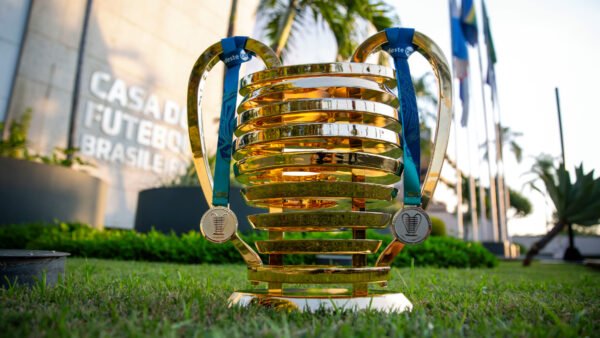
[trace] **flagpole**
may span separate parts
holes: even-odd
[[[505,169],[503,157],[503,136],[496,82],[494,74],[493,79],[494,86],[493,87],[488,77],[496,72],[490,72],[495,61],[495,55],[490,58],[490,48],[493,49],[489,24],[489,20],[484,0],[481,0],[481,10],[482,14],[484,39],[488,48],[486,52],[487,54],[488,63],[493,62],[491,66],[488,64],[488,73],[486,76],[486,83],[490,86],[492,99],[491,104],[494,127],[496,135],[495,142],[496,150],[497,176],[497,190],[500,238],[502,242],[508,241],[507,214],[507,210],[510,204],[509,197],[509,192],[506,185],[505,178]]]
[[[479,156],[479,134],[477,131],[477,127],[473,131],[475,138],[475,161],[477,164],[477,172],[479,180],[479,197],[478,201],[479,207],[479,218],[478,231],[481,226],[481,234],[477,231],[481,239],[486,239],[487,231],[485,231],[487,225],[486,214],[487,214],[486,210],[487,208],[485,204],[485,190],[483,186],[481,171],[481,156]],[[467,131],[467,151],[469,151],[469,161],[473,160],[472,159],[469,147],[471,144],[471,137],[468,126],[468,123],[466,127]],[[471,171],[471,177],[473,181],[472,187],[473,191],[473,199],[477,199],[476,192],[477,185],[473,176],[473,171]],[[467,75],[469,77],[468,82],[473,82],[470,71]],[[472,201],[472,204],[475,205],[475,201]],[[477,206],[475,206],[475,210],[477,210]],[[471,121],[471,126],[473,123]]]
[[[478,149],[479,149],[478,144],[479,136],[475,128],[476,149],[475,156],[477,164],[478,174],[479,183],[477,187],[473,178],[474,184],[473,190],[478,187],[479,193],[478,203],[480,208],[479,211],[479,223],[481,231],[480,238],[483,239],[488,239],[487,235],[487,208],[485,202],[485,198],[486,194],[483,186],[481,157],[479,156]],[[476,194],[473,195],[476,196]]]
[[[488,155],[487,163],[490,182],[489,181],[490,189],[490,198],[491,212],[493,241],[497,242],[499,240],[498,223],[498,216],[496,196],[496,186],[492,168],[491,151],[491,147],[489,139],[487,108],[485,97],[484,83],[481,50],[480,44],[477,44],[477,53],[479,62],[481,95],[482,99],[483,115],[485,135],[485,142]]]
[[[499,214],[500,239],[503,243],[508,240],[506,213],[507,206],[506,205],[506,192],[504,176],[504,165],[502,153],[502,143],[501,139],[502,131],[500,122],[498,114],[494,114],[494,118],[496,119],[495,127],[496,131],[496,143],[497,165],[498,202]]]
[[[493,69],[493,64],[495,61],[495,57],[489,24],[489,20],[484,0],[480,0],[480,11],[481,15],[484,39],[487,46],[488,72],[484,81],[483,69],[480,44],[478,44],[478,49],[480,74],[482,82],[482,96],[484,92],[484,83],[490,84],[492,98],[491,102],[493,127],[495,132],[496,168],[496,175],[494,181],[497,186],[497,195],[494,195],[497,199],[498,217],[497,221],[499,221],[498,230],[500,234],[500,240],[503,242],[508,240],[507,217],[507,209],[510,204],[509,197],[509,193],[505,183],[503,153],[502,130],[499,107],[499,101],[497,95],[497,91]],[[489,150],[491,146],[488,143],[488,160],[491,164],[491,154]],[[492,76],[492,83],[488,77]],[[486,100],[483,95],[484,106]],[[493,55],[489,55],[490,50]]]
[[[464,235],[464,224],[462,208],[462,172],[458,165],[459,161],[458,130],[456,119],[456,114],[454,114],[454,108],[453,110],[454,129],[455,137],[455,168],[457,180],[456,186],[457,204],[457,216],[458,238],[462,240],[466,239]]]
[[[455,0],[449,0],[449,8],[451,32],[451,36],[453,61],[452,70],[455,78],[459,78],[461,92],[463,89],[463,79],[457,73],[456,65],[457,59],[466,60],[468,66],[468,49],[465,42],[459,27],[456,26],[454,21],[460,16]],[[467,150],[469,173],[469,207],[471,215],[471,221],[473,229],[473,240],[479,239],[479,225],[477,222],[477,215],[475,187],[473,176],[473,171],[471,168],[472,157],[469,148],[470,144],[469,131],[467,128]],[[457,174],[457,182],[456,193],[462,207],[462,173],[456,164]],[[463,115],[462,117],[463,127],[467,127],[467,120],[469,98],[464,98],[460,93],[460,98],[462,102]],[[455,120],[455,132],[458,137],[458,127]],[[469,71],[463,70],[465,73],[461,75],[469,77]],[[462,210],[457,210],[458,217],[462,216]],[[467,78],[464,82],[466,87],[470,79]],[[458,160],[458,146],[455,153]],[[482,210],[485,210],[485,205],[481,204]]]
[[[478,202],[480,210],[479,211],[479,224],[481,232],[480,238],[486,240],[488,239],[487,226],[488,225],[487,218],[487,208],[485,202],[485,198],[486,194],[485,190],[483,186],[482,163],[482,158],[479,153],[479,135],[478,130],[476,127],[473,131],[475,135],[475,159],[477,164],[477,168],[479,183],[478,187],[479,191],[479,195]],[[470,134],[467,129],[468,141],[468,145],[471,145],[469,134]],[[469,82],[471,82],[472,78],[469,72]],[[475,179],[473,179],[474,183],[473,189],[475,192]],[[479,122],[478,116],[476,113],[475,116],[477,118],[477,122]],[[474,192],[473,197],[477,196]]]
[[[499,136],[498,137],[498,145],[500,160],[501,165],[502,163],[502,169],[500,178],[502,182],[503,186],[503,195],[504,207],[503,216],[504,214],[503,232],[505,236],[505,240],[510,240],[510,237],[508,233],[508,210],[510,207],[510,191],[508,185],[506,182],[505,169],[503,157],[503,148],[504,142],[502,139],[503,136],[502,129],[500,102],[496,87],[495,100],[495,105],[497,116]]]
[[[499,150],[500,160],[502,164],[502,174],[500,178],[502,182],[503,186],[503,191],[504,209],[503,214],[504,216],[503,231],[505,235],[505,240],[510,240],[510,237],[508,233],[508,210],[510,207],[510,191],[508,185],[506,182],[505,169],[503,157],[503,148],[504,142],[502,139],[503,135],[502,133],[501,112],[499,103],[498,94],[495,94],[496,100],[496,108],[498,123],[498,130],[500,131],[499,138]]]
[[[470,214],[472,229],[472,235],[473,241],[481,241],[479,227],[479,222],[477,214],[477,207],[476,186],[472,168],[471,163],[472,158],[470,148],[469,150],[470,140],[470,136],[467,130],[467,154],[469,161],[468,160],[469,180],[469,198]],[[485,208],[482,204],[479,206]],[[485,210],[484,208],[480,210]]]

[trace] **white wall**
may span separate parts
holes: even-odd
[[[105,226],[129,228],[133,226],[138,191],[154,187],[173,178],[173,174],[163,170],[155,170],[123,160],[127,156],[114,149],[118,143],[124,150],[131,148],[162,158],[178,159],[185,166],[191,159],[185,125],[174,125],[164,121],[163,114],[167,100],[171,107],[185,108],[189,73],[198,56],[208,47],[225,36],[232,1],[148,0],[94,0],[91,12],[83,63],[78,112],[76,145],[80,147],[83,157],[96,165],[87,170],[107,181],[109,185]],[[44,0],[34,2],[11,109],[13,116],[21,114],[28,108],[33,108],[33,117],[29,134],[31,149],[39,153],[49,154],[56,147],[66,146],[78,50],[86,1],[80,0]],[[216,125],[214,120],[220,112],[223,69],[219,64],[212,71],[207,81],[203,104],[205,128],[208,138],[209,149],[216,149]],[[167,128],[184,137],[183,152],[156,148],[139,141],[140,126],[143,120],[145,124]],[[137,88],[145,105],[151,96],[156,98],[161,116],[157,118],[128,106],[116,90],[111,100],[105,97],[116,83],[122,89]],[[239,0],[236,35],[251,35],[253,28],[257,0]],[[132,121],[129,138],[125,126],[110,131],[117,109]],[[99,84],[94,92],[91,87],[94,74],[101,74]],[[91,102],[96,109],[86,112]],[[105,140],[99,150],[98,138]],[[108,107],[111,111],[105,115],[104,110]]]
[[[18,56],[24,32],[30,0],[0,0],[0,121],[4,120],[6,115],[10,92],[13,84],[14,75],[18,62]]]

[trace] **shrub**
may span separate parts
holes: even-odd
[[[128,230],[99,230],[80,224],[59,223],[51,225],[36,224],[0,226],[0,248],[53,250],[69,252],[74,256],[127,260],[158,261],[186,263],[208,263],[212,264],[227,263],[241,263],[242,259],[230,243],[222,244],[214,244],[206,240],[197,232],[191,232],[178,236],[174,233],[166,234],[154,231],[144,234]],[[393,265],[399,267],[410,266],[413,259],[416,266],[453,267],[492,267],[498,264],[496,258],[479,244],[461,241],[450,237],[431,237],[422,244],[413,246],[407,246],[396,258]],[[337,233],[294,233],[286,234],[286,238],[292,239],[309,238],[350,238],[350,232],[341,232]],[[285,255],[285,264],[315,264],[315,255]],[[382,240],[382,247],[386,246],[393,240],[391,236],[368,230],[367,238]],[[255,232],[242,236],[253,247],[255,241],[268,238],[266,232]],[[376,255],[369,255],[369,264],[375,263]]]
[[[435,217],[431,217],[432,226],[431,235],[432,236],[446,236],[447,234],[445,222],[439,218]]]
[[[79,148],[63,148],[55,147],[51,155],[47,156],[36,154],[31,152],[28,147],[28,136],[30,124],[32,116],[32,109],[28,108],[19,119],[13,120],[8,126],[0,122],[0,134],[6,127],[8,131],[6,139],[0,138],[0,157],[6,157],[31,161],[40,162],[51,165],[57,165],[67,167],[74,167],[75,165],[93,167],[91,163],[84,160],[77,155]]]

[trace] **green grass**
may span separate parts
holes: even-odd
[[[337,336],[341,337],[364,336],[382,337],[387,336],[537,336],[541,337],[596,336],[600,335],[600,274],[581,266],[535,264],[530,268],[523,268],[516,263],[503,263],[496,269],[460,269],[410,268],[394,270],[390,288],[404,292],[415,305],[413,312],[408,314],[382,314],[374,312],[309,314],[276,312],[263,308],[227,309],[226,301],[232,290],[251,287],[245,279],[245,267],[240,265],[186,265],[69,258],[67,266],[67,277],[54,288],[37,286],[31,290],[18,287],[7,290],[0,289],[0,336],[13,337],[97,336],[108,337],[133,336],[168,336],[271,337]]]

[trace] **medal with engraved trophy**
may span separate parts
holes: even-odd
[[[200,230],[206,239],[215,243],[231,242],[247,264],[247,277],[255,288],[235,291],[228,300],[232,306],[249,306],[253,304],[289,310],[314,311],[321,309],[371,309],[388,312],[412,310],[412,303],[400,292],[386,289],[394,259],[406,245],[422,243],[430,234],[431,222],[425,209],[436,187],[447,146],[452,115],[451,77],[448,65],[439,47],[425,35],[408,28],[391,28],[371,36],[358,47],[350,62],[311,64],[284,66],[272,50],[258,41],[244,37],[227,38],[209,47],[197,60],[192,70],[188,88],[188,125],[195,167],[204,194],[211,207],[201,219]],[[421,181],[419,120],[414,89],[407,60],[415,51],[431,63],[438,87],[437,123],[431,157],[425,178]],[[205,79],[213,66],[222,60],[226,67],[214,175],[209,167],[202,123],[201,103]],[[256,241],[254,248],[244,242],[237,232],[238,219],[229,206],[230,169],[243,186],[242,195],[249,206],[266,208],[265,212],[247,217],[254,229],[268,232],[267,239]],[[283,264],[285,255],[352,255],[352,265],[299,265]],[[264,70],[239,78],[240,65],[254,57],[260,59],[267,66]],[[394,68],[365,63],[368,56],[380,50],[386,51],[394,59]],[[367,229],[391,229],[395,239],[383,249],[381,241],[367,238]],[[350,239],[327,238],[328,232],[351,232]],[[398,199],[403,207],[393,215],[387,208]],[[303,237],[286,238],[286,233],[305,232]],[[378,255],[375,264],[367,264],[367,255]],[[312,232],[322,232],[322,236],[311,238]],[[238,93],[244,98],[236,105]]]

